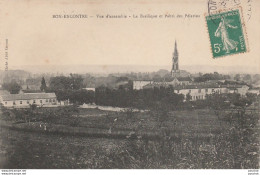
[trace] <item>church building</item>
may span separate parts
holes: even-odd
[[[179,63],[178,57],[179,57],[178,51],[177,48],[177,44],[175,40],[175,45],[172,61],[172,68],[171,73],[172,77],[176,77],[180,76]]]

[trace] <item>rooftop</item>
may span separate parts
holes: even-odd
[[[191,77],[177,77],[178,81],[192,81]]]
[[[10,93],[6,90],[0,90],[0,96],[5,95],[9,95]]]
[[[55,93],[25,93],[23,94],[14,94],[2,95],[2,100],[5,101],[23,100],[39,99],[43,99],[56,98],[56,97]]]

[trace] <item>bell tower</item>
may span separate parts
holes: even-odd
[[[175,77],[179,76],[180,72],[179,68],[178,59],[179,53],[178,55],[177,44],[175,40],[175,47],[172,60],[172,67],[171,74],[174,78]]]

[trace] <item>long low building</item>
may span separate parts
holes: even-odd
[[[229,93],[228,89],[226,87],[220,86],[201,86],[190,85],[192,86],[177,87],[174,89],[174,93],[181,94],[183,94],[185,98],[186,98],[188,94],[191,96],[191,100],[193,101],[196,100],[205,99],[207,94],[220,93]]]
[[[241,96],[245,96],[248,91],[250,94],[249,87],[246,85],[229,85],[209,84],[195,84],[191,85],[183,84],[185,85],[172,86],[174,90],[173,89],[174,93],[185,95],[184,96],[186,100],[188,93],[191,97],[192,102],[193,101],[198,100],[205,99],[207,95],[209,95],[215,93],[220,93],[218,94],[225,93],[237,93],[241,95]],[[167,82],[154,82],[152,83],[147,84],[141,88],[144,89],[149,89],[154,88],[167,87],[171,86],[171,84]]]
[[[241,96],[245,96],[248,91],[249,87],[246,85],[236,85],[230,86],[222,85],[189,85],[191,86],[177,87],[174,90],[175,93],[179,94],[183,94],[185,97],[186,98],[188,94],[191,96],[191,100],[193,101],[196,100],[205,99],[207,95],[215,93],[221,94],[222,93],[237,93],[241,95]]]
[[[56,105],[57,103],[57,98],[55,94],[56,93],[22,93],[20,94],[14,94],[2,95],[0,98],[0,102],[6,107],[29,107],[31,103],[39,106],[50,105]]]

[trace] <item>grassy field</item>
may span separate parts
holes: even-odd
[[[258,155],[259,155],[258,144],[255,140],[251,140],[249,145],[242,145],[246,143],[240,140],[246,136],[233,132],[232,128],[228,122],[220,121],[213,111],[207,109],[188,111],[176,111],[168,113],[166,118],[165,114],[150,112],[141,113],[123,112],[107,112],[94,109],[80,109],[79,112],[72,115],[73,120],[57,118],[53,118],[47,122],[52,122],[52,124],[60,124],[70,126],[90,128],[98,128],[108,130],[127,130],[131,131],[159,133],[161,137],[159,140],[129,139],[87,138],[89,137],[70,136],[59,134],[51,134],[17,131],[6,128],[0,128],[0,168],[96,168],[214,168],[258,168],[259,164]],[[204,134],[211,135],[210,139],[200,139]],[[170,139],[173,134],[179,136],[178,140]],[[187,135],[192,136],[193,139],[188,139]]]
[[[153,112],[134,112],[128,115],[127,112],[110,112],[102,111],[95,109],[80,109],[79,113],[75,116],[78,118],[78,126],[91,128],[114,129],[132,130],[139,131],[145,131],[143,132],[152,131],[152,132],[159,131],[163,127],[167,128],[172,132],[197,133],[210,133],[221,132],[228,127],[227,123],[220,122],[214,112],[206,109],[201,110],[187,111],[178,111],[170,112],[167,118],[163,119],[163,121],[160,120],[159,114],[153,114]],[[62,120],[58,120],[54,122],[61,124],[64,122]]]

